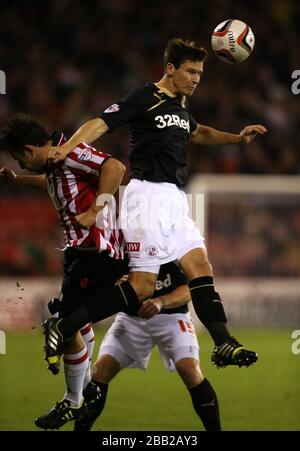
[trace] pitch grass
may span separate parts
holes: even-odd
[[[202,332],[199,336],[201,348],[201,364],[203,371],[214,387],[218,395],[221,411],[223,429],[237,431],[244,430],[261,431],[300,430],[300,355],[293,355],[291,351],[291,330],[241,330],[234,331],[241,342],[249,345],[259,353],[261,359],[255,366],[247,369],[234,367],[217,370],[210,362],[212,343],[206,332]],[[171,431],[182,430],[191,431],[204,430],[192,407],[189,394],[177,374],[165,371],[157,351],[155,349],[147,371],[133,370],[125,370],[111,383],[106,407],[94,430],[113,431],[146,430],[167,430]],[[53,376],[46,368],[42,351],[42,333],[34,331],[26,333],[7,333],[7,355],[0,355],[0,430],[38,430],[32,422],[36,417],[46,412],[64,394],[64,383],[63,372],[57,376]],[[104,332],[98,330],[95,351]],[[61,429],[72,430],[72,424],[67,424]]]

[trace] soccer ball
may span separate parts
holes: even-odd
[[[248,58],[254,47],[255,41],[254,35],[250,27],[242,21],[230,19],[222,22],[215,29],[212,35],[211,40],[212,49],[221,60],[228,63],[236,63],[241,62]]]

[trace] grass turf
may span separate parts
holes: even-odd
[[[260,357],[256,365],[249,368],[229,367],[217,370],[210,362],[212,343],[206,332],[199,335],[201,351],[201,366],[204,373],[218,393],[223,429],[237,431],[243,430],[254,431],[267,430],[271,431],[300,430],[300,354],[294,355],[291,351],[291,330],[240,330],[235,332],[240,341],[258,352]],[[177,374],[166,372],[155,348],[147,371],[135,370],[124,370],[110,385],[106,407],[93,430],[128,431],[132,430],[157,431],[168,431],[184,430],[189,431],[204,430],[193,409],[189,394]],[[46,368],[47,364],[43,360],[43,336],[39,331],[30,332],[11,332],[6,334],[7,353],[0,356],[0,430],[37,430],[32,420],[44,413],[62,397],[64,392],[63,370],[58,376],[53,376]],[[95,350],[95,354],[104,331],[98,330]],[[72,430],[72,424],[67,424],[61,429]]]

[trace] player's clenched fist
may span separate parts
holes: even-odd
[[[144,319],[148,319],[154,316],[160,312],[162,308],[162,301],[158,298],[153,298],[155,299],[150,299],[144,302],[138,312],[138,316],[139,316]]]
[[[70,151],[71,150],[59,147],[50,147],[48,155],[48,160],[47,158],[48,163],[57,163],[61,161],[65,160],[65,159]]]
[[[17,177],[18,177],[15,172],[11,169],[4,167],[0,169],[0,179],[1,181],[13,183],[17,181]]]

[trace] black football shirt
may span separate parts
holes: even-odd
[[[197,128],[197,123],[190,113],[187,99],[181,95],[175,96],[153,83],[150,83],[144,87],[130,91],[122,100],[106,109],[100,116],[108,126],[110,133],[119,126],[123,124],[129,124],[130,140],[132,151],[130,157],[131,178],[156,182],[169,182],[181,187],[185,185],[187,181],[186,154],[187,144],[190,134]]]
[[[165,295],[176,289],[178,287],[182,285],[189,284],[184,274],[173,261],[167,264],[161,265],[159,274],[157,279],[156,284],[155,290],[153,294],[153,298]],[[162,309],[160,313],[166,314],[179,313],[187,313],[188,309],[187,304],[171,309]]]

